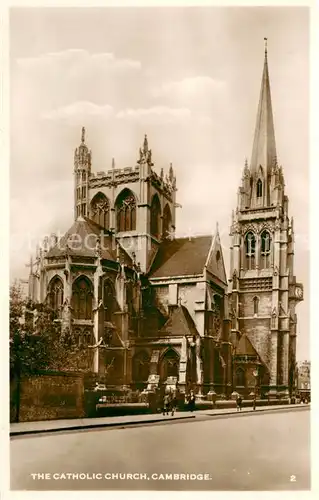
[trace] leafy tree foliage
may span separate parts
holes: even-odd
[[[23,298],[21,290],[17,285],[13,285],[10,290],[10,377],[36,373],[41,370],[84,371],[89,371],[92,365],[93,350],[78,344],[79,340],[73,336],[69,330],[61,332],[61,322],[57,319],[53,310],[46,304],[39,304]]]

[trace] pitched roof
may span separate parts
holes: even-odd
[[[247,355],[260,357],[259,356],[257,352],[253,346],[250,340],[246,334],[243,334],[240,339],[236,349],[236,355]]]
[[[170,335],[192,335],[190,336],[198,335],[198,333],[193,320],[188,310],[185,306],[176,306],[173,310],[170,317],[161,329],[159,333],[166,333]]]
[[[206,265],[207,269],[211,274],[219,279],[223,283],[227,286],[227,280],[225,267],[224,263],[222,247],[219,234],[218,227],[217,227],[216,231],[207,260]]]
[[[272,107],[269,77],[267,51],[266,49],[265,54],[264,64],[260,94],[256,123],[251,162],[250,169],[252,173],[258,171],[260,164],[266,173],[271,166],[276,158],[276,149],[274,128]]]
[[[212,236],[198,236],[200,237],[179,238],[164,241],[160,246],[156,256],[151,267],[149,274],[151,278],[162,277],[168,277],[203,274],[205,265],[212,242]]]
[[[63,256],[67,253],[72,256],[85,257],[96,257],[96,249],[97,239],[100,238],[101,250],[101,258],[107,260],[116,261],[116,247],[115,240],[111,234],[105,232],[104,228],[100,226],[93,221],[85,217],[79,217],[56,245],[49,250],[46,256],[47,258]],[[121,247],[121,254],[123,254],[125,264],[130,264],[131,260],[123,248]]]

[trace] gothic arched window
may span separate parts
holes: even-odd
[[[236,387],[244,387],[246,386],[246,382],[245,371],[241,368],[240,368],[236,370]]]
[[[79,329],[75,329],[74,334],[74,339],[75,343],[79,345],[79,347],[82,343],[82,339],[81,330]]]
[[[149,369],[150,359],[147,353],[143,351],[134,356],[133,361],[133,380],[136,382],[147,382],[149,374]]]
[[[61,317],[63,302],[63,283],[61,279],[57,275],[56,277],[52,279],[49,285],[49,302],[50,306],[56,313],[58,317]]]
[[[166,204],[166,205],[163,212],[163,238],[167,238],[170,234],[171,229],[172,217],[170,208],[168,204]]]
[[[110,229],[109,228],[110,208],[108,199],[105,195],[101,193],[97,193],[94,197],[91,202],[91,212],[93,220],[98,224],[106,229]]]
[[[262,196],[262,190],[263,186],[262,185],[262,181],[259,179],[258,178],[256,189],[257,187],[257,198],[261,198]]]
[[[254,315],[257,315],[258,313],[259,299],[256,295],[253,299],[253,305]]]
[[[124,189],[120,194],[116,202],[117,225],[117,229],[119,232],[124,231],[131,231],[136,229],[136,201],[134,196],[132,192],[128,189]]]
[[[169,377],[178,377],[179,371],[179,357],[177,353],[172,349],[171,349],[167,351],[162,359],[161,366],[161,371],[163,380],[165,380]]]
[[[93,336],[91,331],[87,330],[83,332],[83,344],[84,346],[88,346],[92,344]]]
[[[250,270],[255,268],[255,258],[256,240],[254,235],[252,232],[248,232],[245,239],[246,259],[246,267],[249,271]]]
[[[92,308],[93,290],[92,285],[89,279],[85,277],[80,277],[73,283],[72,290],[72,304],[74,317],[77,319],[92,319]]]
[[[112,285],[110,281],[106,280],[104,283],[103,290],[103,299],[104,313],[104,317],[106,321],[111,321],[114,307],[114,290]]]
[[[160,223],[161,207],[159,199],[157,195],[154,195],[152,200],[151,207],[151,215],[150,228],[151,234],[157,238],[159,237],[160,233]]]
[[[271,239],[270,235],[268,231],[264,231],[261,235],[261,268],[265,269],[269,268],[271,264],[270,260],[271,252]]]

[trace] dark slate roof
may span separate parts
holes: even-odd
[[[196,275],[204,273],[204,268],[212,242],[212,236],[200,236],[198,237],[180,238],[164,241],[159,248],[150,270],[150,278],[163,277],[169,277],[189,275]]]
[[[93,221],[85,217],[79,217],[56,245],[49,250],[46,256],[48,258],[63,256],[67,253],[72,256],[83,257],[96,257],[96,245],[98,237],[100,238],[101,248],[101,255],[102,259],[113,261],[116,261],[116,247],[115,240],[110,233],[106,233],[104,229]],[[128,265],[132,263],[131,259],[122,247],[120,247],[121,253],[124,258],[124,263]]]
[[[246,334],[243,334],[239,341],[239,342],[236,349],[236,355],[247,355],[259,357],[258,353],[257,352],[253,346],[250,340],[247,336]]]
[[[194,336],[198,335],[198,333],[193,320],[188,310],[185,306],[176,306],[173,310],[171,315],[160,331],[160,333],[166,333],[169,335],[189,335]]]

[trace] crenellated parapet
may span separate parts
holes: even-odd
[[[134,167],[126,167],[119,169],[111,169],[106,172],[102,171],[96,173],[91,173],[89,180],[89,188],[95,188],[108,187],[106,188],[116,187],[122,184],[133,183],[138,182],[140,178],[140,169],[138,165]]]
[[[115,168],[114,160],[112,168],[106,171],[100,171],[96,173],[91,173],[89,177],[89,189],[102,188],[108,188],[117,187],[123,184],[127,184],[136,183],[142,180],[150,182],[153,187],[169,199],[172,199],[173,193],[177,191],[176,184],[176,176],[171,163],[169,167],[168,171],[165,175],[162,167],[159,174],[152,168],[154,164],[152,160],[152,151],[148,146],[147,135],[144,139],[143,147],[139,149],[139,158],[136,166],[117,168]],[[146,171],[143,167],[147,167]]]

